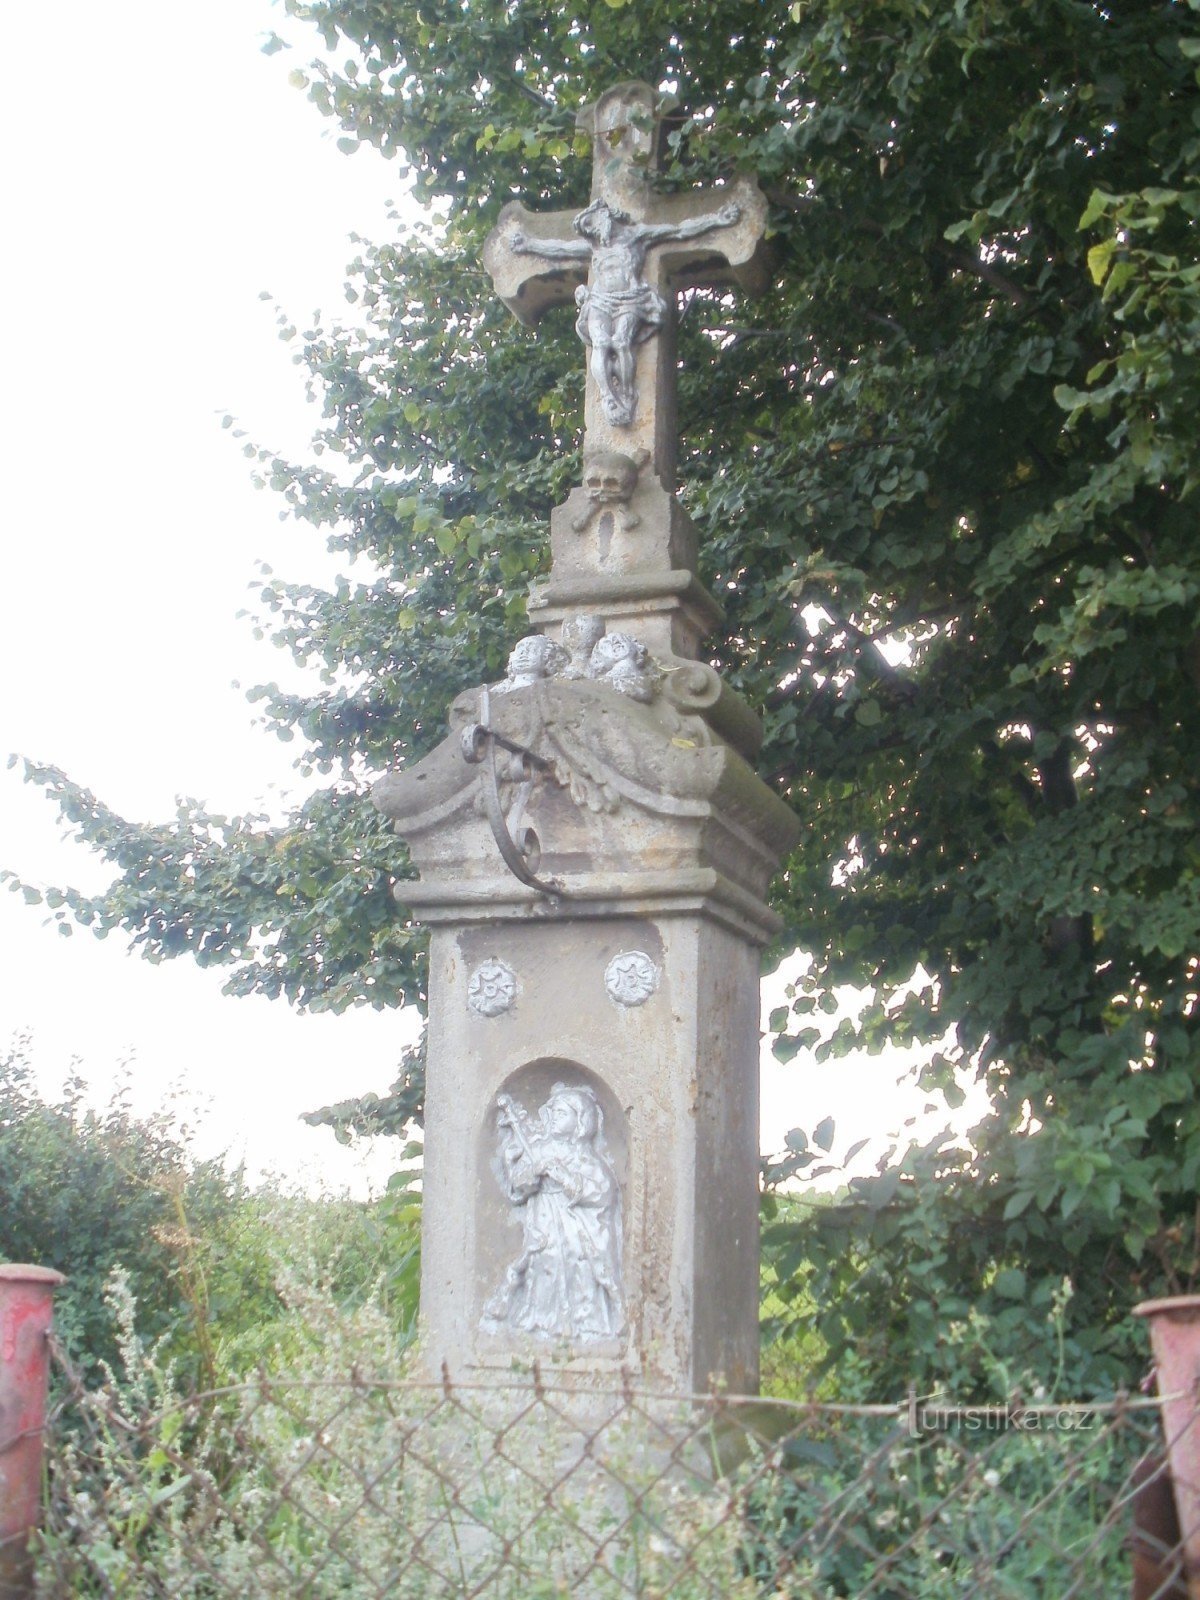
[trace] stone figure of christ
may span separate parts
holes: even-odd
[[[506,1094],[498,1096],[500,1144],[496,1172],[506,1196],[521,1215],[522,1249],[484,1309],[481,1325],[486,1332],[508,1332],[585,1342],[618,1338],[625,1324],[621,1281],[621,1225],[619,1184],[604,1146],[602,1110],[592,1089],[559,1084],[532,1118]]]
[[[564,263],[590,261],[590,284],[576,289],[577,331],[591,352],[590,369],[600,395],[605,417],[613,426],[630,426],[636,413],[637,397],[635,384],[636,346],[651,337],[662,324],[668,310],[665,300],[644,278],[648,252],[657,244],[688,241],[714,229],[734,225],[740,218],[740,208],[730,202],[709,215],[670,224],[638,223],[601,199],[595,201],[572,220],[578,240],[537,239],[518,229],[510,240],[513,251]]]

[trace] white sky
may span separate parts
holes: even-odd
[[[0,411],[7,464],[0,508],[0,748],[56,764],[131,819],[160,820],[185,793],[232,812],[279,803],[296,751],[258,731],[235,679],[246,685],[287,674],[287,660],[236,620],[260,558],[286,576],[317,582],[335,570],[314,532],[278,518],[279,503],[250,485],[250,466],[219,420],[229,410],[256,441],[299,454],[317,421],[261,290],[269,290],[300,323],[318,306],[345,313],[342,286],[352,231],[380,239],[393,230],[386,202],[401,193],[391,168],[371,149],[350,158],[335,149],[336,130],[286,80],[311,47],[263,57],[261,39],[284,20],[268,0],[208,0],[196,7],[151,0],[66,0],[49,66],[41,27],[9,17],[5,40],[13,64],[0,105],[8,243],[0,267],[5,336]],[[282,1002],[222,997],[220,970],[199,971],[183,960],[154,967],[81,929],[68,941],[13,895],[0,894],[0,1042],[29,1029],[42,1080],[56,1086],[76,1057],[102,1099],[122,1060],[132,1059],[136,1104],[152,1108],[178,1083],[187,1102],[209,1105],[199,1142],[299,1178],[358,1189],[387,1175],[395,1145],[357,1154],[295,1120],[304,1109],[388,1084],[411,1023],[402,1015],[298,1016]],[[839,1147],[898,1125],[925,1097],[892,1089],[895,1070],[877,1061],[802,1067],[764,1066],[764,1143],[777,1150],[788,1127],[836,1116]],[[8,771],[0,774],[0,863],[35,881],[99,886],[104,876],[86,853],[60,842],[49,805]]]

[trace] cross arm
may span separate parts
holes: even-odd
[[[677,288],[691,285],[715,287],[731,284],[750,296],[764,292],[772,278],[772,254],[764,239],[767,219],[767,201],[753,178],[742,176],[720,188],[663,198],[664,221],[641,224],[650,246]]]
[[[575,212],[533,213],[517,201],[506,205],[484,245],[483,262],[501,299],[521,322],[533,326],[550,307],[572,301],[576,288],[586,280],[591,250],[586,241],[578,237],[571,226]]]

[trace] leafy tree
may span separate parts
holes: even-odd
[[[218,1162],[196,1162],[189,1149],[189,1131],[167,1110],[142,1119],[133,1114],[122,1089],[102,1112],[87,1106],[85,1080],[74,1075],[53,1102],[39,1092],[25,1045],[19,1042],[0,1058],[0,1259],[53,1266],[68,1279],[56,1297],[55,1328],[72,1358],[86,1369],[116,1358],[117,1336],[104,1288],[114,1268],[124,1269],[138,1307],[143,1332],[152,1339],[176,1334],[176,1352],[191,1378],[212,1377],[213,1315],[218,1308],[211,1278],[215,1241],[228,1234],[244,1193],[240,1175],[227,1172]]]
[[[114,1271],[123,1274],[142,1340],[163,1343],[181,1384],[211,1386],[296,1353],[309,1334],[294,1308],[315,1296],[348,1313],[369,1299],[406,1336],[415,1320],[419,1258],[419,1202],[411,1192],[412,1169],[395,1174],[385,1195],[367,1204],[344,1197],[289,1194],[269,1185],[250,1190],[239,1171],[194,1157],[188,1128],[170,1106],[147,1117],[133,1114],[123,1085],[102,1110],[87,1105],[85,1080],[72,1076],[56,1100],[40,1093],[25,1045],[19,1042],[0,1059],[0,1259],[55,1266],[68,1280],[56,1296],[55,1327],[71,1359],[85,1373],[117,1365],[122,1331],[108,1291]]]
[[[1193,1280],[1200,1173],[1197,1024],[1199,671],[1196,488],[1200,0],[794,0],[644,0],[578,7],[541,0],[290,0],[346,62],[297,74],[351,149],[368,142],[407,168],[444,221],[363,251],[347,289],[364,323],[296,331],[325,419],[312,464],[258,453],[263,479],[340,552],[369,558],[374,577],[327,592],[266,578],[260,594],[267,625],[325,680],[304,697],[260,689],[266,720],[332,781],[280,828],[187,807],[166,827],[131,826],[53,768],[28,770],[118,873],[106,894],[57,896],[57,916],[124,931],[149,954],[227,963],[233,992],[266,991],[315,1007],[421,999],[420,935],[388,895],[409,869],[364,797],[370,776],[431,747],[455,691],[499,672],[506,647],[523,631],[523,593],[546,564],[545,517],[577,475],[583,362],[565,311],[531,337],[495,302],[478,264],[481,241],[507,198],[556,207],[584,200],[590,167],[573,127],[577,107],[617,78],[644,76],[679,98],[669,185],[754,168],[770,197],[779,268],[773,292],[752,307],[690,293],[681,340],[682,491],[701,532],[703,575],[728,608],[711,657],[768,721],[762,769],[805,819],[805,838],[777,884],[785,941],[814,957],[777,1029],[781,1054],[924,1042],[923,1082],[953,1095],[959,1070],[984,1074],[995,1109],[969,1143],[915,1152],[813,1217],[796,1238],[833,1349],[885,1339],[892,1363],[937,1376],[937,1327],[973,1305],[1010,1339],[1072,1274],[1072,1336],[1097,1379],[1116,1370],[1130,1300]],[[809,1023],[842,983],[875,986],[875,1002],[824,1041]],[[776,1177],[808,1169],[814,1156],[800,1135]]]

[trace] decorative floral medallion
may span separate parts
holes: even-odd
[[[604,977],[606,991],[617,1004],[627,1007],[643,1004],[658,988],[660,975],[658,967],[648,955],[641,951],[626,951],[616,955],[607,966]]]
[[[479,965],[471,975],[468,986],[468,1006],[483,1017],[494,1017],[506,1011],[512,1006],[517,990],[517,981],[514,973],[505,963],[495,958],[489,958]]]

